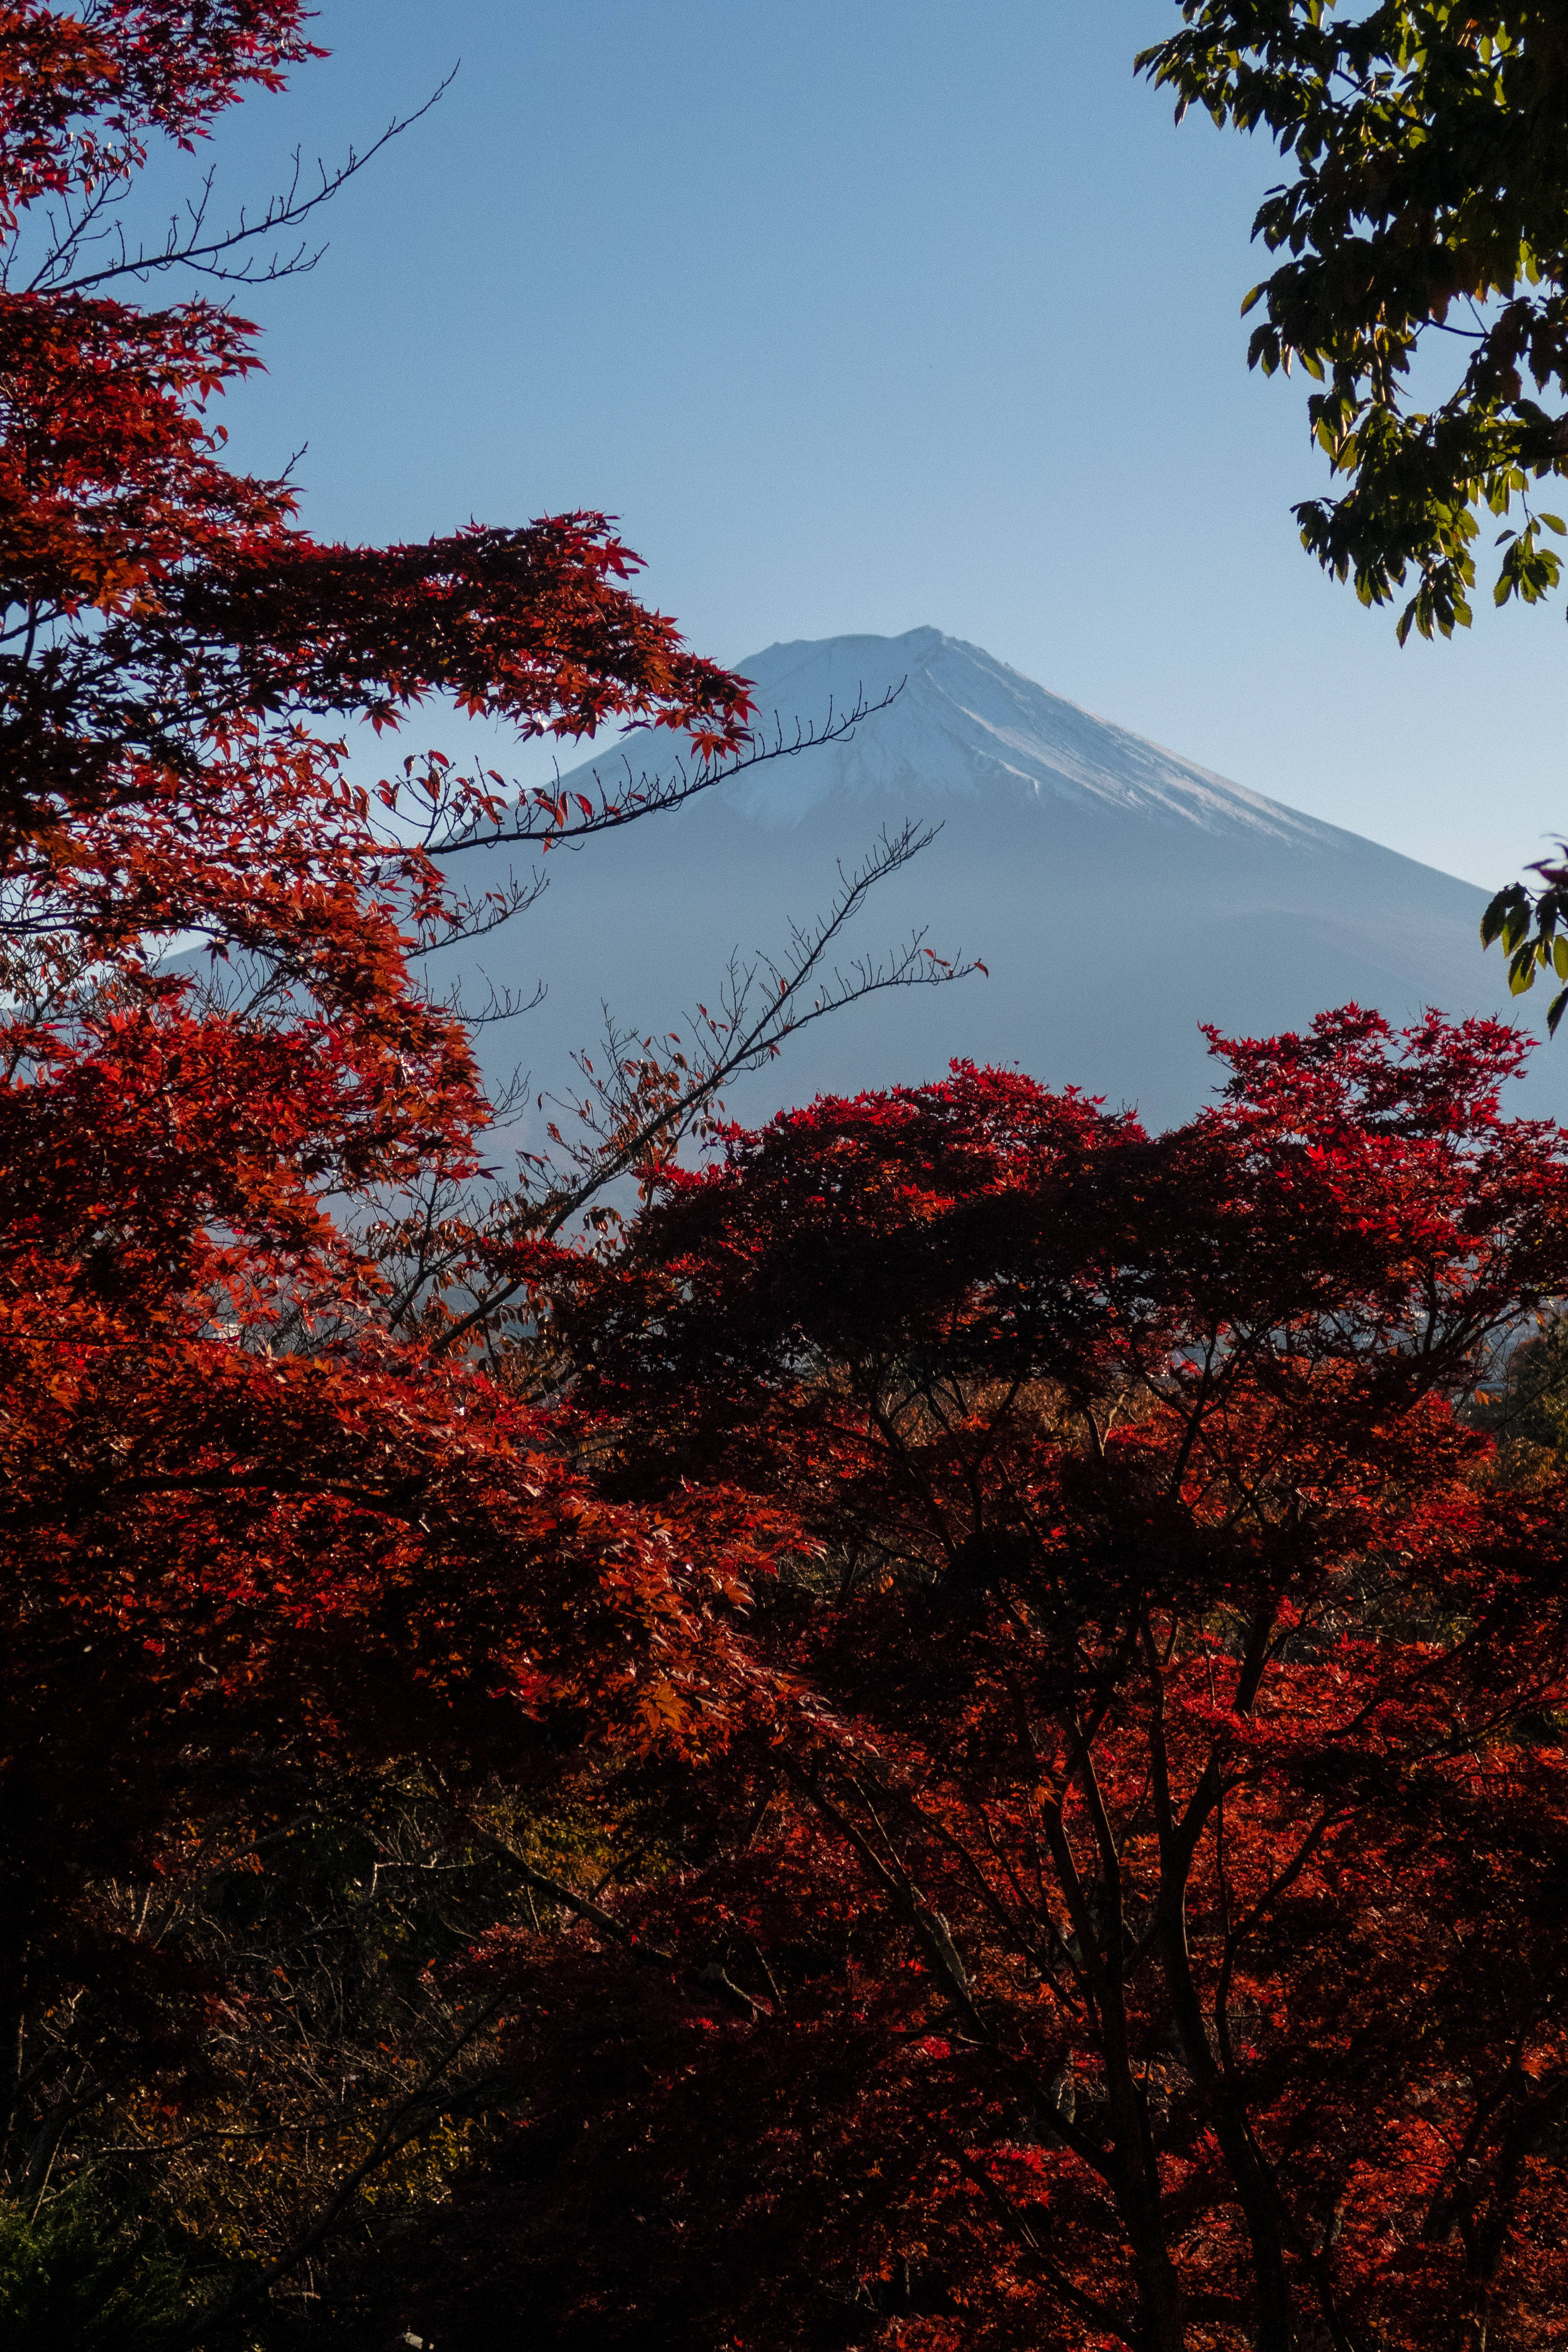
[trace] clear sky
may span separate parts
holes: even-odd
[[[774,639],[935,625],[984,646],[1053,688],[1248,785],[1482,883],[1509,879],[1568,818],[1563,614],[1483,611],[1468,640],[1398,650],[1392,616],[1367,614],[1300,551],[1289,506],[1317,485],[1300,384],[1248,376],[1239,299],[1266,266],[1247,242],[1258,197],[1279,172],[1273,150],[1173,112],[1131,69],[1134,50],[1177,22],[1174,0],[326,0],[316,28],[332,60],[303,70],[288,98],[254,100],[218,133],[219,192],[255,199],[295,145],[331,157],[415,104],[460,59],[452,90],[324,216],[331,248],[313,275],[239,303],[266,324],[268,374],[226,404],[239,458],[272,471],[302,442],[309,525],[328,535],[389,540],[583,505],[610,509],[648,562],[644,592],[679,617],[698,649],[730,661]]]

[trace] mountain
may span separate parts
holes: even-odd
[[[816,1025],[728,1093],[732,1113],[754,1120],[787,1100],[941,1076],[952,1055],[1019,1064],[1050,1085],[1078,1084],[1163,1125],[1189,1115],[1215,1076],[1200,1023],[1249,1035],[1304,1025],[1317,1010],[1353,1000],[1405,1024],[1426,1007],[1537,1021],[1544,1004],[1510,1005],[1500,956],[1478,946],[1483,891],[1229,782],[1063,699],[975,647],[925,627],[899,637],[854,636],[772,646],[738,666],[752,683],[764,726],[784,737],[897,691],[844,740],[752,768],[671,814],[546,860],[550,889],[526,918],[469,953],[496,986],[550,992],[539,1011],[483,1034],[493,1072],[521,1060],[535,1091],[565,1083],[573,1046],[597,1047],[604,1006],[647,1032],[670,1032],[697,1001],[710,1003],[732,949],[784,955],[791,919],[808,921],[881,831],[910,817],[942,828],[931,847],[874,893],[840,960],[880,950],[919,925],[942,956],[978,955],[990,971],[948,988],[883,993]],[[1520,1113],[1568,1116],[1568,1039],[1510,1092]],[[658,761],[659,745],[645,735],[563,777],[570,791],[625,780],[624,759]]]
[[[1324,837],[1329,829],[1196,766],[1050,693],[978,648],[922,627],[898,638],[851,636],[773,646],[740,666],[753,683],[764,730],[773,719],[784,726],[898,689],[892,705],[861,725],[848,742],[736,782],[724,791],[729,804],[766,824],[796,825],[847,794],[925,805],[946,801],[1129,815],[1295,843]]]

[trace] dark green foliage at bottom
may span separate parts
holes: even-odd
[[[145,2250],[142,2241],[113,2216],[74,2194],[49,2206],[32,2219],[18,2206],[0,2202],[0,2343],[6,2352],[150,2352],[165,2340],[184,2307],[182,2270],[178,2263]]]

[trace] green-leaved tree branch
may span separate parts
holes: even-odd
[[[1447,635],[1470,621],[1479,542],[1494,525],[1494,601],[1537,603],[1560,587],[1564,525],[1552,485],[1568,472],[1568,11],[1563,0],[1338,5],[1338,0],[1182,0],[1183,29],[1138,57],[1138,69],[1176,94],[1178,116],[1199,104],[1220,124],[1272,134],[1296,175],[1268,192],[1254,231],[1277,264],[1242,306],[1262,314],[1249,342],[1248,363],[1270,373],[1299,362],[1316,387],[1308,396],[1310,427],[1331,468],[1334,492],[1295,507],[1304,545],[1368,605],[1401,602],[1398,635]],[[1545,969],[1568,982],[1568,862],[1545,862],[1494,897],[1481,925],[1484,943],[1501,939],[1516,994]],[[1552,1032],[1568,1004],[1567,985],[1548,1009]],[[1422,350],[1421,381],[1436,393],[1416,397],[1411,367]]]

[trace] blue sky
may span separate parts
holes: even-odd
[[[268,376],[228,399],[225,415],[242,461],[273,470],[300,445],[310,527],[356,540],[408,537],[579,505],[611,509],[648,561],[644,592],[679,617],[698,648],[731,661],[773,639],[933,625],[978,643],[1057,690],[1246,783],[1485,884],[1509,878],[1568,817],[1562,612],[1481,615],[1468,640],[1398,650],[1390,616],[1367,614],[1300,552],[1289,506],[1318,483],[1300,385],[1248,376],[1239,299],[1265,267],[1247,242],[1254,207],[1279,167],[1270,149],[1188,121],[1131,73],[1133,51],[1177,21],[1166,0],[324,0],[317,34],[335,52],[281,100],[254,100],[218,133],[219,192],[255,198],[295,145],[331,157],[420,100],[460,60],[449,94],[330,210],[330,251],[313,274],[239,304],[266,325]]]

